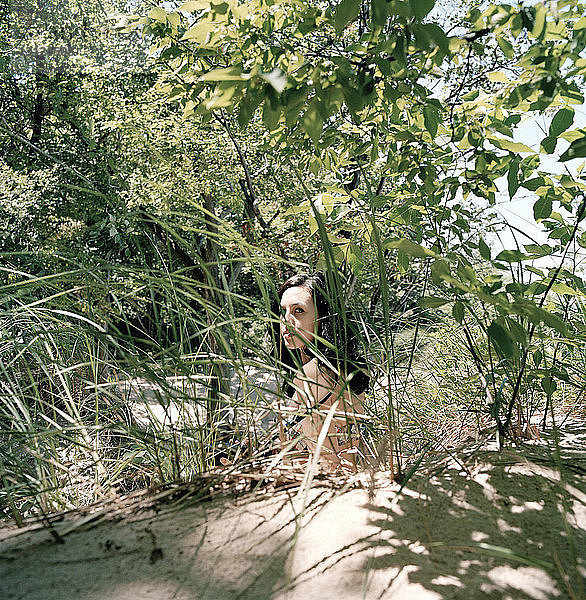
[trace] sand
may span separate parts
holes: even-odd
[[[385,473],[362,474],[348,478],[315,478],[310,485],[270,485],[243,493],[235,486],[202,501],[198,496],[202,482],[135,496],[114,499],[87,510],[69,513],[53,519],[53,535],[40,523],[31,523],[20,529],[7,524],[0,530],[0,599],[5,600],[106,600],[365,599],[421,600],[450,599],[546,600],[552,598],[583,599],[586,568],[586,436],[582,428],[566,429],[558,453],[552,441],[503,451],[465,447],[455,454],[427,457],[402,488]]]

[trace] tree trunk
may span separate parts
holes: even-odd
[[[30,140],[32,144],[38,145],[41,137],[42,129],[42,123],[44,107],[41,72],[37,72],[35,77],[36,81],[36,90],[37,90],[32,117],[32,132]]]

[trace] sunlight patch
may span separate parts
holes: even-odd
[[[490,580],[497,585],[493,586],[487,584],[481,588],[486,592],[485,587],[492,591],[508,589],[512,591],[525,593],[528,598],[536,600],[547,600],[552,597],[558,596],[560,592],[555,583],[546,572],[540,569],[532,567],[521,567],[514,569],[509,566],[501,566],[490,570],[487,574]],[[503,600],[509,598],[512,600],[520,596],[516,593],[512,593],[503,595]]]

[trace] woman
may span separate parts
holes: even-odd
[[[318,441],[327,419],[331,418],[320,449],[320,462],[334,468],[341,465],[356,465],[356,453],[360,451],[359,425],[363,411],[364,392],[370,380],[363,370],[364,361],[356,356],[356,337],[341,314],[343,309],[335,310],[335,300],[326,290],[325,278],[322,273],[300,274],[288,279],[278,291],[280,319],[274,330],[277,359],[287,372],[289,382],[284,388],[289,400],[284,412],[288,414],[283,427],[284,438],[300,440],[296,447],[316,453]]]

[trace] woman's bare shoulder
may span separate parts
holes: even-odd
[[[299,375],[306,377],[306,378],[315,380],[315,379],[319,374],[320,370],[319,365],[317,358],[314,358],[309,361],[303,365],[303,366],[300,370]]]
[[[320,399],[335,387],[336,383],[335,379],[320,365],[317,358],[313,358],[304,365],[298,372],[294,380],[293,384],[296,389],[305,393],[309,393],[317,399]]]
[[[297,375],[298,378],[311,383],[316,383],[322,385],[326,384],[332,386],[336,385],[337,379],[333,373],[319,362],[317,358],[313,358],[304,365]]]

